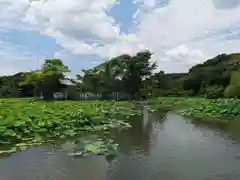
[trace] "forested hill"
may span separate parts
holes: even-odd
[[[189,69],[189,73],[175,73],[165,74],[164,72],[160,72],[151,77],[158,82],[156,94],[162,96],[184,96],[188,95],[193,96],[222,97],[226,88],[230,83],[231,75],[232,77],[232,72],[236,71],[240,71],[240,53],[235,53],[233,54],[222,54],[215,57],[206,61],[201,64],[198,64]]]
[[[174,73],[166,74],[162,71],[153,75],[148,80],[148,88],[155,92],[156,95],[191,95],[214,94],[217,96],[222,96],[227,86],[229,85],[231,77],[233,71],[240,71],[240,53],[235,53],[233,54],[222,54],[208,60],[201,64],[197,64],[190,69],[188,73]],[[11,76],[0,76],[0,97],[10,97],[29,96],[33,96],[33,86],[29,85],[23,86],[20,89],[19,85],[24,79],[24,73],[18,73]],[[111,68],[119,67],[121,68],[120,64],[131,58],[131,56],[127,55],[122,55],[107,61],[109,63],[104,63],[99,65],[92,69],[93,70],[106,68],[105,65],[109,66]],[[129,66],[131,64],[124,64]],[[149,83],[150,81],[155,83]],[[144,56],[144,54],[140,55],[142,54],[139,55]],[[21,92],[18,90],[21,89]],[[135,56],[135,58],[139,56]],[[78,68],[81,69],[81,67]]]
[[[204,62],[205,63],[195,65],[191,68],[186,76],[181,79],[184,91],[185,90],[193,90],[195,94],[196,93],[205,94],[207,90],[208,91],[219,90],[219,92],[222,92],[229,85],[232,73],[232,72],[240,70],[240,55],[239,53],[236,53],[232,54],[222,54],[215,57]]]
[[[204,62],[205,63],[195,65],[195,66],[190,69],[189,72],[211,70],[221,70],[226,71],[239,70],[240,68],[240,53],[235,53],[233,54],[222,54],[215,57]]]
[[[21,88],[21,91],[19,91],[20,87],[19,84],[24,81],[24,73],[22,72],[15,74],[11,76],[0,76],[0,97],[21,97],[22,95],[25,96],[33,96],[33,87],[31,86],[25,86]]]

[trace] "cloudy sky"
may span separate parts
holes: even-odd
[[[240,0],[0,0],[0,75],[5,74],[12,74],[21,71],[26,71],[38,68],[45,58],[61,58],[72,70],[73,75],[83,68],[89,68],[111,57],[116,56],[122,53],[128,53],[132,54],[142,50],[147,49],[154,52],[153,60],[157,61],[160,69],[166,72],[185,72],[193,65],[221,53],[225,53],[240,52]]]

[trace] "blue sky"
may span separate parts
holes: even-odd
[[[133,14],[137,11],[138,7],[138,6],[132,3],[132,1],[128,0],[123,0],[118,4],[112,7],[108,13],[109,15],[113,16],[117,23],[120,24],[120,28],[122,32],[129,32],[129,30],[132,25],[133,18]]]
[[[53,57],[55,51],[56,51],[61,48],[59,47],[61,46],[57,45],[55,39],[51,38],[52,37],[44,36],[42,35],[37,32],[31,31],[27,31],[19,30],[13,29],[15,30],[11,30],[4,32],[0,33],[0,40],[3,41],[9,42],[12,44],[25,48],[27,52],[28,51],[32,53],[37,56],[40,56]]]
[[[151,60],[158,63],[158,70],[163,70],[167,72],[185,72],[192,66],[218,54],[225,53],[240,52],[240,7],[240,1],[236,0],[211,0],[207,1],[197,0],[90,0],[41,0],[37,1],[21,0],[4,0],[0,2],[0,58],[1,64],[0,71],[0,75],[7,74],[12,74],[22,71],[27,71],[39,68],[45,58],[61,58],[72,70],[71,76],[77,73],[83,68],[90,68],[112,57],[125,53],[134,54],[139,51],[148,49],[155,53]]]

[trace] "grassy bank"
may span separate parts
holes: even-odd
[[[108,133],[110,129],[117,127],[126,127],[129,125],[124,120],[137,113],[134,109],[134,104],[127,102],[101,101],[78,102],[70,101],[60,101],[46,102],[42,101],[30,102],[27,100],[19,100],[18,103],[2,103],[0,106],[0,149],[3,149],[0,153],[17,151],[19,149],[25,149],[30,146],[38,145],[46,142],[50,139],[61,139],[78,137],[87,132],[101,132],[104,134]],[[11,149],[6,151],[4,149],[10,145]],[[14,101],[14,99],[5,101],[5,102]],[[102,143],[98,143],[102,148]],[[92,151],[94,146],[91,146]]]
[[[185,98],[161,97],[150,101],[150,103],[154,105],[157,108],[167,108],[175,110],[184,115],[191,116],[199,118],[201,118],[207,121],[208,120],[213,121],[211,120],[222,121],[236,120],[240,119],[240,100],[232,99],[213,99],[215,100],[200,98]]]
[[[30,101],[35,99],[33,98],[0,98],[0,103],[18,103]]]

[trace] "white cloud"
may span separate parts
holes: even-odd
[[[193,61],[193,63],[196,59],[196,61],[200,58],[203,58],[204,57],[203,53],[199,50],[190,50],[185,46],[187,45],[182,45],[174,49],[170,50],[166,52],[167,57],[168,57],[174,60],[183,60],[183,61],[188,58],[189,59]],[[198,62],[195,62],[196,63]]]
[[[190,49],[185,45],[180,45],[180,46],[165,52],[165,53],[160,60],[158,57],[156,57],[158,64],[164,66],[164,70],[167,72],[187,72],[189,68],[198,63],[201,63],[204,59],[205,58],[203,53],[201,50],[195,49]],[[160,66],[159,68],[161,69],[162,67]]]
[[[29,1],[31,0],[0,0],[0,19],[3,23],[5,27],[21,22],[26,27],[32,27],[40,33],[55,38],[57,43],[61,45],[66,50],[74,54],[85,55],[97,55],[103,58],[115,56],[124,53],[128,53],[132,54],[144,49],[149,49],[155,53],[153,58],[159,62],[161,69],[171,72],[186,71],[189,67],[206,59],[221,53],[228,53],[240,51],[240,39],[234,38],[234,36],[239,35],[240,31],[237,27],[234,30],[227,33],[224,31],[231,29],[240,23],[240,2],[237,0],[155,0],[133,0],[139,7],[138,11],[133,15],[134,19],[133,25],[135,29],[128,34],[121,32],[119,27],[114,18],[110,16],[108,11],[119,2],[115,0],[45,0]],[[229,35],[233,36],[229,39]]]
[[[26,9],[27,9],[29,4],[29,0],[17,0],[13,1],[9,0],[0,0],[0,22],[1,20],[0,28],[19,28],[21,23],[21,17],[23,17]]]
[[[102,39],[113,40],[118,38],[120,31],[118,26],[115,22],[113,18],[107,15],[105,11],[118,2],[115,0],[95,0],[91,1],[83,0],[71,0],[67,1],[63,0],[39,0],[31,3],[26,13],[25,22],[32,23],[37,23],[39,26],[39,22],[41,22],[41,31],[45,31],[46,29],[50,28],[54,31],[58,32],[59,31],[68,36],[72,35],[71,33],[75,31],[80,35],[82,33],[89,33],[96,38]]]
[[[240,7],[236,7],[231,9],[227,9],[221,10],[216,8],[212,1],[206,0],[172,0],[165,6],[157,6],[150,11],[149,12],[143,11],[138,14],[138,23],[136,35],[143,43],[146,46],[156,53],[155,56],[159,63],[161,68],[169,72],[185,71],[191,66],[205,60],[220,53],[227,53],[240,51],[240,39],[232,39],[230,43],[226,38],[226,32],[219,33],[222,31],[231,28],[240,22]],[[235,34],[240,33],[239,29],[235,30]]]

